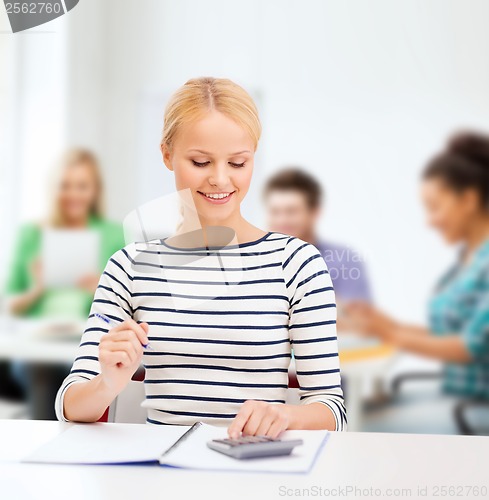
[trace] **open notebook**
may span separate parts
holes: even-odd
[[[73,424],[65,431],[24,458],[21,462],[76,464],[132,464],[155,463],[166,466],[194,469],[267,472],[308,472],[314,464],[316,458],[329,435],[328,431],[315,430],[305,431],[287,431],[282,434],[281,439],[302,439],[304,444],[295,448],[291,455],[285,456],[238,460],[209,449],[206,444],[208,440],[227,438],[225,428],[201,423],[191,427],[187,426],[99,423],[90,424]]]

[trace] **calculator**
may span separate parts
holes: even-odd
[[[214,450],[232,457],[238,459],[260,458],[285,455],[290,455],[295,446],[304,444],[302,439],[286,440],[276,439],[264,436],[243,436],[233,439],[229,438],[223,439],[215,439],[207,442],[207,446]]]

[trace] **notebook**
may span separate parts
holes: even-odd
[[[323,430],[312,430],[304,431],[290,430],[283,433],[281,439],[302,439],[304,444],[295,448],[291,455],[285,456],[238,460],[210,449],[205,445],[209,440],[226,438],[226,428],[200,423],[190,426],[102,423],[97,422],[88,424],[73,424],[66,430],[21,460],[22,462],[37,463],[82,464],[101,465],[158,463],[163,466],[193,469],[231,471],[304,473],[311,470],[320,451],[326,442],[330,432]]]

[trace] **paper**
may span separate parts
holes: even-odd
[[[24,462],[49,463],[84,464],[113,464],[151,462],[158,462],[160,455],[177,441],[190,427],[186,426],[135,424],[98,423],[88,423],[86,424],[75,424],[22,460]]]
[[[215,439],[221,439],[227,437],[226,428],[202,424],[189,438],[185,440],[173,451],[162,458],[162,464],[185,468],[207,470],[263,472],[308,472],[312,467],[318,454],[329,436],[329,432],[324,430],[312,430],[304,431],[292,430],[284,432],[280,439],[302,439],[304,444],[293,448],[292,455],[238,460],[208,448],[206,442]]]
[[[100,234],[94,230],[86,230],[44,229],[42,235],[42,270],[44,283],[48,287],[68,287],[75,286],[80,278],[89,275],[100,275]]]

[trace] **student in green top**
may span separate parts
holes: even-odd
[[[13,252],[5,289],[8,307],[13,315],[32,318],[41,318],[61,316],[76,319],[85,319],[88,315],[100,275],[98,274],[84,276],[75,286],[67,288],[49,288],[44,285],[42,278],[41,244],[43,228],[78,229],[93,229],[100,232],[100,258],[99,267],[101,273],[112,254],[125,245],[122,225],[106,220],[103,214],[103,185],[98,160],[90,150],[75,148],[65,153],[53,177],[53,192],[51,198],[51,210],[46,220],[36,223],[27,223],[20,227]],[[29,370],[19,370],[18,363],[16,373],[29,378],[41,368],[31,366]],[[66,376],[67,367],[63,367],[52,384],[53,391],[59,387],[59,380]],[[52,414],[52,401],[43,406]],[[7,371],[5,363],[1,369],[4,373]],[[30,389],[29,385],[22,381],[25,388]],[[42,418],[38,411],[33,408],[38,417]],[[42,369],[44,379],[46,370]]]
[[[89,311],[98,282],[99,275],[89,275],[82,278],[75,288],[68,289],[47,289],[42,282],[42,263],[40,259],[42,227],[54,227],[67,229],[86,228],[100,231],[101,242],[100,263],[100,271],[104,267],[111,255],[125,244],[121,225],[105,220],[103,213],[103,192],[100,171],[96,157],[89,151],[82,149],[73,149],[66,153],[55,176],[54,195],[52,199],[52,207],[48,219],[39,223],[27,223],[20,228],[6,285],[6,294],[10,296],[9,307],[13,314],[31,317],[55,316],[59,314],[85,318]]]

